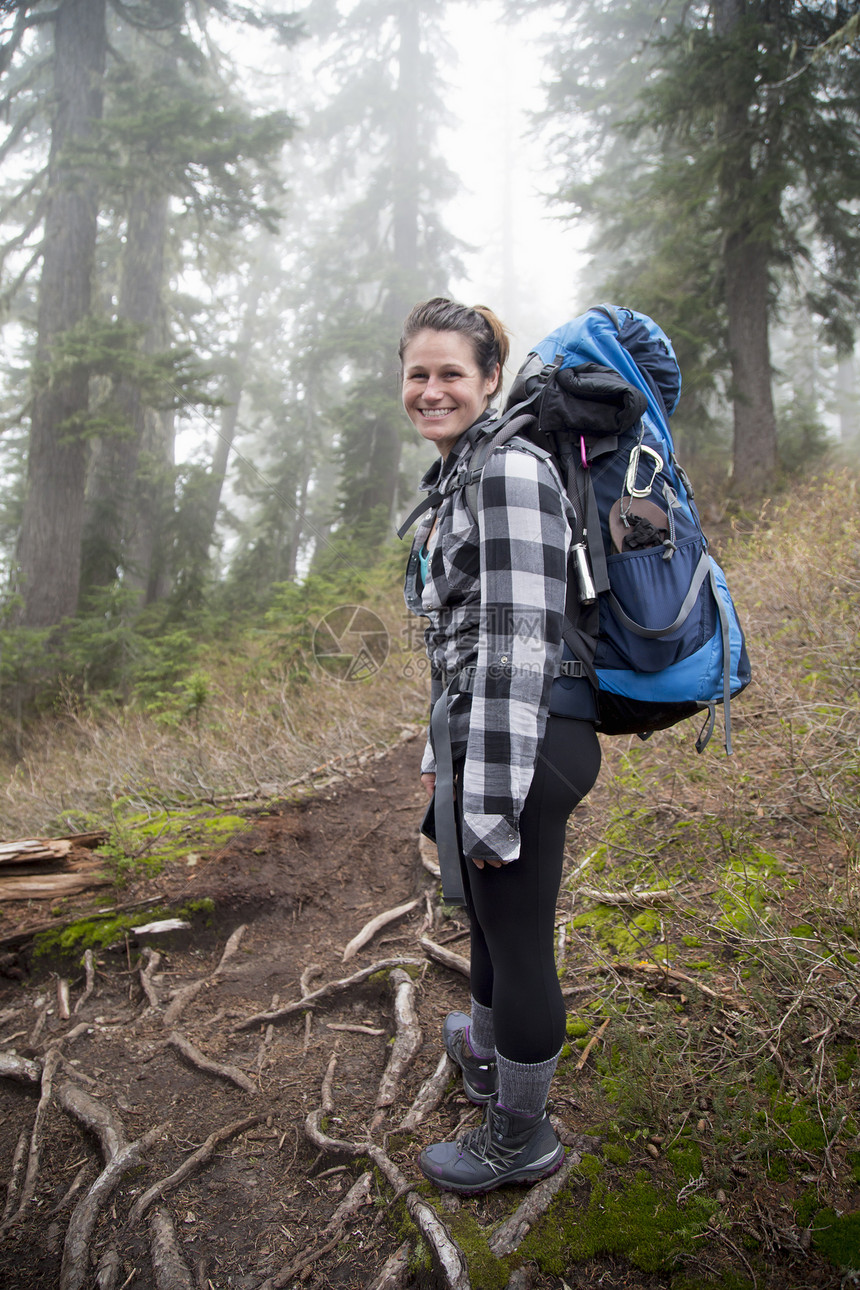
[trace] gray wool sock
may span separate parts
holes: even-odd
[[[492,1009],[480,1004],[472,996],[470,1023],[468,1033],[468,1043],[474,1055],[483,1060],[494,1059],[496,1055]]]
[[[544,1110],[559,1055],[540,1063],[516,1063],[498,1054],[497,1058],[499,1079],[498,1104],[501,1108],[523,1115],[536,1115]]]

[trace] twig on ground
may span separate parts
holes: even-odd
[[[421,903],[421,897],[382,912],[367,922],[364,926],[349,942],[343,952],[342,961],[347,962],[384,927],[413,910]]]
[[[257,1094],[259,1090],[250,1078],[235,1066],[216,1062],[206,1056],[179,1031],[172,1031],[168,1037],[167,1043],[174,1048],[193,1065],[198,1069],[232,1083],[247,1092]]]
[[[185,1180],[207,1164],[213,1157],[218,1146],[255,1126],[265,1119],[265,1115],[255,1115],[232,1123],[212,1133],[199,1148],[186,1158],[174,1172],[156,1182],[137,1198],[131,1209],[127,1222],[129,1228],[136,1226],[152,1204],[180,1186]]]
[[[469,961],[464,957],[448,949],[425,937],[421,937],[418,942],[428,957],[442,965],[469,977],[470,973]]]
[[[375,974],[395,967],[423,966],[423,961],[406,957],[398,957],[378,961],[347,978],[331,981],[306,995],[302,998],[274,1011],[256,1014],[239,1023],[235,1029],[239,1031],[252,1028],[263,1023],[274,1022],[296,1014],[355,985],[362,983]]]
[[[591,1052],[602,1037],[608,1027],[610,1018],[606,1018],[596,1032],[589,1040],[582,1052],[580,1057],[574,1069],[577,1073],[583,1069]]]
[[[388,1062],[379,1083],[375,1105],[376,1111],[371,1124],[371,1132],[377,1128],[384,1118],[385,1108],[392,1105],[397,1095],[401,1078],[421,1045],[422,1036],[415,1008],[415,985],[411,977],[401,969],[394,969],[389,976],[395,989],[395,1017],[396,1033]]]
[[[440,1103],[455,1068],[447,1053],[443,1053],[433,1074],[426,1079],[419,1090],[411,1107],[399,1126],[402,1130],[413,1131]]]

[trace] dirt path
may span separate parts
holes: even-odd
[[[0,1175],[7,1187],[0,1227],[0,1284],[10,1290],[228,1290],[275,1290],[275,1286],[387,1290],[470,1285],[430,1256],[416,1156],[421,1146],[478,1120],[449,1071],[441,1068],[434,1102],[405,1129],[402,1121],[440,1062],[439,1028],[446,1011],[468,1002],[466,977],[427,958],[419,938],[429,936],[453,952],[467,953],[466,924],[440,910],[437,885],[422,865],[416,836],[424,795],[417,781],[421,741],[415,736],[320,786],[304,801],[250,817],[247,828],[216,854],[185,857],[156,877],[126,890],[124,901],[214,902],[212,923],[164,941],[133,938],[94,956],[90,980],[78,964],[17,963],[7,955],[0,990]],[[440,1212],[461,1241],[476,1230],[485,1244],[533,1193],[507,1187],[485,1198],[444,1198]],[[578,1137],[579,1125],[599,1122],[584,1056],[553,1092],[557,1126],[569,1148],[596,1149],[598,1140]],[[651,1290],[673,1284],[672,1277],[636,1272],[621,1258],[586,1260],[564,1275],[580,1289]],[[578,849],[595,846],[612,779],[605,776],[574,820]],[[561,1290],[568,1282],[531,1264],[514,1270],[508,1290]],[[343,950],[376,913],[415,902],[345,962]],[[767,1285],[829,1287],[828,1273],[806,1262],[799,1281],[773,1265]],[[0,933],[45,917],[33,908],[8,906]],[[629,1167],[666,1173],[648,1142]],[[656,982],[678,1010],[691,1010],[682,985]],[[571,996],[602,989],[576,973],[570,953]],[[472,1272],[473,1290],[502,1290],[497,1263],[489,1282]],[[313,991],[352,975],[360,978],[313,1001]],[[411,1263],[397,1271],[396,1260],[408,1239]],[[746,1264],[744,1252],[728,1243],[728,1256]],[[68,1017],[57,984],[68,980]],[[396,961],[406,959],[411,975],[397,974]]]
[[[333,1109],[321,1122],[326,1137],[360,1143],[376,1116],[374,1139],[409,1182],[420,1181],[414,1160],[424,1140],[439,1139],[475,1113],[446,1074],[437,1095],[438,1107],[413,1133],[393,1133],[440,1059],[439,1026],[446,1012],[469,998],[463,975],[428,961],[417,940],[425,933],[462,952],[466,924],[439,913],[435,883],[420,862],[417,833],[424,793],[417,781],[420,740],[414,737],[299,803],[256,818],[218,854],[175,866],[126,890],[124,900],[213,900],[215,925],[145,949],[146,936],[98,953],[90,997],[83,970],[57,965],[70,980],[70,1017],[61,1017],[56,976],[37,963],[22,980],[7,980],[0,991],[0,1048],[23,1059],[18,1078],[0,1079],[0,1161],[12,1179],[0,1257],[0,1282],[11,1290],[95,1284],[132,1290],[166,1287],[368,1286],[403,1242],[404,1206],[390,1210],[394,1190],[378,1169],[363,1182],[369,1160],[313,1147],[304,1124],[327,1096]],[[413,961],[414,987],[401,978],[416,1011],[418,1051],[394,1083],[390,1107],[375,1108],[395,1033],[395,979],[384,972],[286,1017],[247,1024],[256,1014],[276,1012],[319,986],[401,958]],[[93,1217],[76,1265],[70,1251],[71,1218],[109,1158],[99,1123],[86,1119],[93,1106],[104,1108],[122,1144],[157,1132]],[[153,1202],[137,1223],[133,1206],[153,1183],[169,1177],[194,1152],[220,1132],[226,1135],[194,1173]],[[376,913],[414,901],[416,906],[381,930],[345,964],[343,949]],[[490,1223],[514,1211],[524,1192],[480,1202]],[[34,1123],[41,1120],[31,1199],[21,1208]],[[356,1211],[338,1221],[337,1211],[358,1179],[363,1189]],[[33,909],[6,908],[3,930],[34,920]],[[44,1096],[46,1055],[57,1052],[50,1099]],[[202,1069],[201,1054],[220,1070]]]

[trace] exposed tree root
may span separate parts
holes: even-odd
[[[86,976],[86,982],[84,991],[78,999],[75,1005],[74,1012],[76,1015],[80,1011],[93,993],[95,981],[95,962],[92,949],[88,948],[85,952],[84,957],[84,964]]]
[[[455,1068],[447,1053],[443,1053],[433,1074],[424,1081],[410,1109],[399,1126],[402,1130],[413,1131],[440,1103]]]
[[[259,1290],[281,1290],[308,1268],[317,1260],[334,1249],[343,1240],[343,1233],[340,1229],[330,1240],[323,1245],[298,1257],[274,1277],[268,1278],[260,1285]]]
[[[361,930],[349,942],[343,952],[342,961],[347,962],[385,926],[415,909],[421,902],[421,897],[382,912],[367,922]]]
[[[467,1263],[463,1252],[453,1239],[445,1225],[430,1205],[416,1193],[394,1162],[375,1143],[367,1142],[364,1149],[396,1192],[404,1194],[407,1210],[433,1251],[447,1290],[471,1290]]]
[[[208,982],[207,978],[203,978],[185,985],[176,990],[163,1014],[163,1022],[165,1029],[171,1029],[175,1027],[189,1003],[206,988]]]
[[[402,1245],[389,1257],[377,1275],[367,1286],[365,1290],[406,1290],[409,1274],[408,1267],[409,1245],[408,1241],[404,1241]]]
[[[237,953],[242,939],[247,929],[247,924],[242,924],[233,931],[227,941],[220,960],[212,975],[213,978],[217,978],[224,972],[230,961]]]
[[[71,1014],[70,995],[70,989],[68,980],[64,978],[58,978],[56,984],[57,1008],[57,1014],[60,1019],[65,1021],[69,1019]]]
[[[379,1083],[376,1100],[376,1112],[372,1121],[371,1130],[378,1128],[384,1118],[386,1108],[394,1104],[402,1076],[413,1059],[421,1044],[422,1038],[414,1003],[415,986],[411,977],[401,969],[394,969],[389,977],[395,988],[395,1017],[396,1033],[388,1062]]]
[[[235,1066],[216,1062],[207,1057],[180,1032],[173,1030],[166,1041],[199,1070],[233,1083],[245,1091],[256,1095],[259,1090],[250,1078]]]
[[[73,1212],[66,1234],[58,1290],[81,1290],[88,1274],[91,1238],[102,1206],[118,1185],[125,1173],[136,1166],[147,1150],[166,1132],[168,1125],[162,1124],[151,1129],[140,1138],[120,1150],[106,1165]]]
[[[180,1253],[172,1220],[166,1208],[156,1208],[150,1216],[151,1257],[156,1290],[195,1290],[192,1275]]]
[[[63,1084],[58,1093],[58,1100],[63,1109],[79,1121],[97,1137],[105,1163],[115,1155],[127,1144],[123,1129],[109,1108],[86,1092],[70,1084]]]
[[[363,969],[349,977],[329,982],[296,1001],[274,1011],[260,1013],[247,1018],[236,1026],[236,1031],[242,1031],[264,1023],[275,1022],[296,1014],[355,985],[362,983],[375,974],[396,967],[423,966],[423,960],[406,957],[397,957],[379,961]]]
[[[161,954],[147,946],[142,953],[145,964],[141,969],[139,974],[141,986],[147,999],[150,1008],[158,1012],[161,1007],[159,995],[153,981],[153,977],[161,961]]]
[[[26,1156],[29,1134],[25,1128],[20,1134],[13,1157],[11,1171],[3,1214],[0,1220],[0,1231],[2,1231],[7,1219],[15,1211],[21,1174]]]
[[[469,961],[464,957],[440,945],[425,937],[420,937],[419,943],[427,956],[442,965],[460,973],[468,978],[470,974],[470,968]]]
[[[19,1083],[34,1087],[40,1084],[42,1076],[42,1067],[39,1061],[23,1058],[14,1053],[0,1052],[0,1078],[7,1078],[12,1079]]]
[[[51,1048],[46,1055],[41,1075],[41,1093],[30,1137],[25,1176],[17,1206],[0,1225],[0,1236],[20,1218],[34,1194],[38,1175],[41,1147],[45,1119],[47,1115],[52,1096],[53,1079],[60,1061],[60,1051],[56,1048]]]
[[[555,1174],[532,1187],[524,1200],[511,1216],[494,1231],[488,1242],[491,1252],[499,1259],[514,1252],[539,1218],[546,1212],[559,1190],[564,1186],[571,1171],[581,1160],[580,1153],[570,1150],[563,1164]]]
[[[366,1170],[351,1187],[344,1198],[336,1208],[324,1229],[324,1233],[338,1229],[349,1219],[356,1215],[360,1209],[368,1203],[372,1186],[372,1174]]]
[[[207,1164],[213,1157],[218,1146],[266,1119],[264,1115],[254,1115],[223,1127],[210,1135],[200,1148],[187,1157],[177,1169],[148,1188],[133,1204],[128,1219],[129,1228],[136,1226],[152,1204],[174,1190],[189,1177]]]
[[[115,1290],[118,1285],[122,1266],[119,1253],[115,1245],[109,1244],[103,1252],[99,1260],[96,1273],[96,1282],[97,1290]]]

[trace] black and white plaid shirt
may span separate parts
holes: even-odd
[[[456,489],[422,519],[415,536],[407,571],[405,594],[408,607],[430,619],[424,638],[431,666],[433,703],[443,691],[444,680],[468,665],[477,665],[472,694],[454,694],[449,700],[449,725],[455,758],[465,753],[463,788],[465,856],[510,862],[520,855],[519,818],[532,780],[538,748],[544,732],[552,683],[561,660],[568,557],[573,511],[553,463],[514,443],[494,451],[484,467],[478,492],[478,522],[467,508],[463,489]],[[473,430],[460,438],[446,459],[435,462],[422,481],[422,489],[443,491],[457,470],[468,465],[473,449]],[[426,544],[435,518],[436,526],[430,544],[427,582],[421,587],[419,553]],[[436,769],[429,738],[421,772]]]

